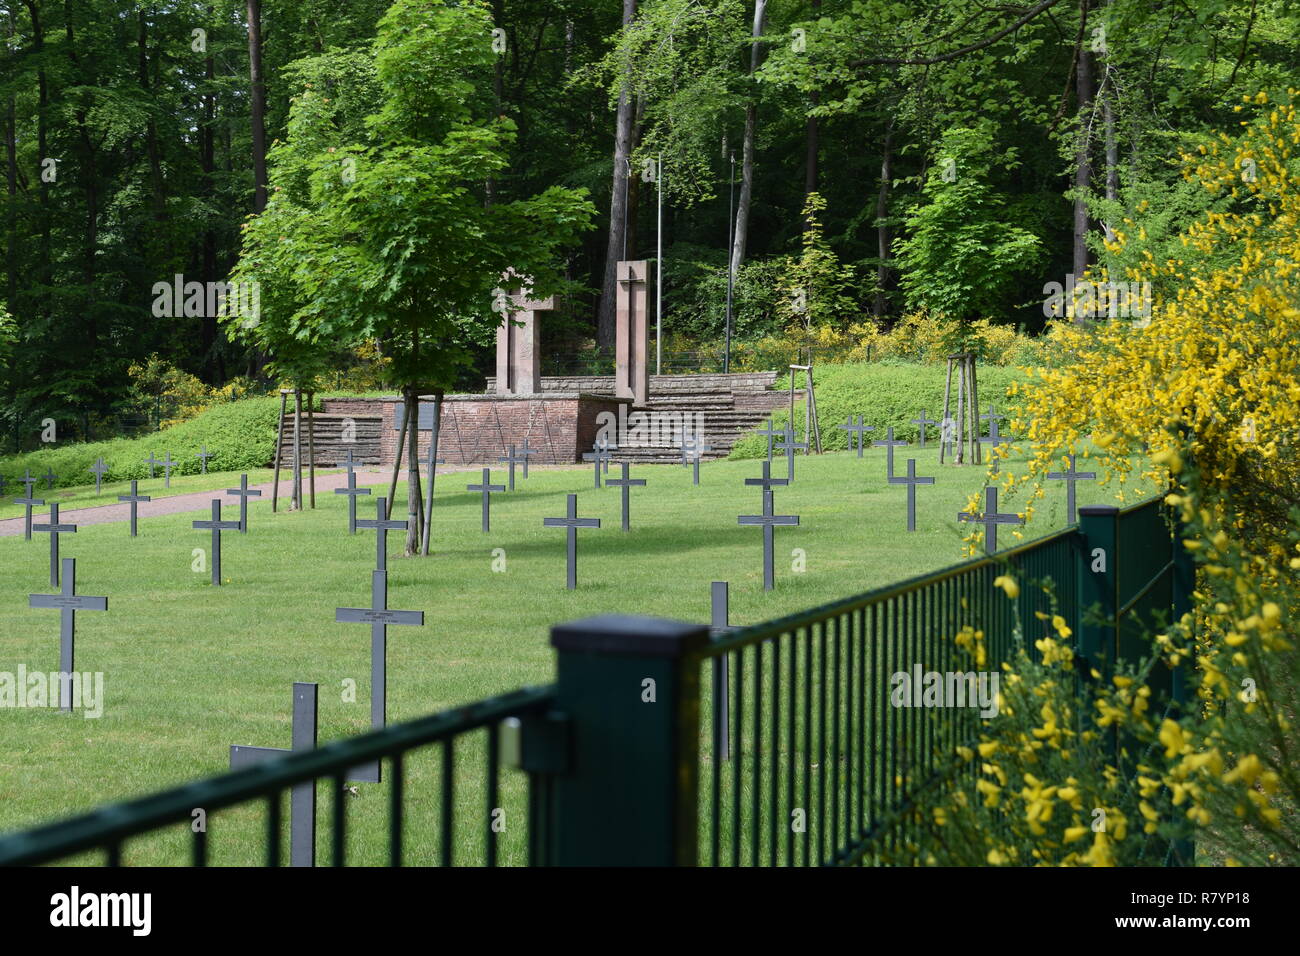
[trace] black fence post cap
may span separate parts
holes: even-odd
[[[558,650],[647,657],[681,657],[709,643],[709,629],[707,625],[643,616],[610,614],[596,616],[573,622],[555,625],[551,630],[551,645]]]

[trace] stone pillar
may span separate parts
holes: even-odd
[[[540,339],[536,312],[555,309],[554,297],[541,300],[530,299],[525,292],[517,291],[509,296],[509,307],[497,332],[496,375],[495,389],[498,394],[535,394],[540,388]]]
[[[616,350],[615,393],[617,397],[632,398],[634,407],[644,407],[648,401],[648,378],[650,287],[652,280],[648,260],[618,261],[616,276]]]

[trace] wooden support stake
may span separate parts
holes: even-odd
[[[404,409],[393,469],[386,506],[385,520],[390,520],[392,507],[404,452],[410,412],[409,403],[405,399],[405,390],[403,396]]]
[[[273,513],[277,511],[278,495],[278,481],[280,473],[283,441],[284,419],[287,409],[287,390],[281,388],[281,408],[277,431],[277,439],[274,460],[274,469],[272,499]]]
[[[314,423],[313,412],[314,392],[307,392],[308,445],[308,464],[310,479],[310,504],[313,511],[316,505],[315,496],[315,465],[314,442]]]

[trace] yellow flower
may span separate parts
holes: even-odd
[[[1001,575],[994,580],[994,586],[1002,588],[1009,599],[1016,599],[1020,593],[1019,585],[1013,577],[1009,575]]]

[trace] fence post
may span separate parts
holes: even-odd
[[[571,731],[568,771],[553,778],[553,862],[557,865],[689,866],[697,863],[700,708],[700,659],[694,654],[710,640],[708,626],[661,619],[607,614],[552,627],[551,643],[557,652],[557,711],[568,719]]]
[[[1119,509],[1113,506],[1083,506],[1078,509],[1078,530],[1080,551],[1078,569],[1078,616],[1079,651],[1085,672],[1082,676],[1082,687],[1087,688],[1094,686],[1090,671],[1095,670],[1101,675],[1096,684],[1107,684],[1110,680],[1118,651],[1118,557],[1117,552]],[[1096,714],[1089,696],[1084,707],[1084,726],[1097,731],[1106,742],[1112,764],[1118,757],[1118,739],[1114,728],[1097,728]]]

